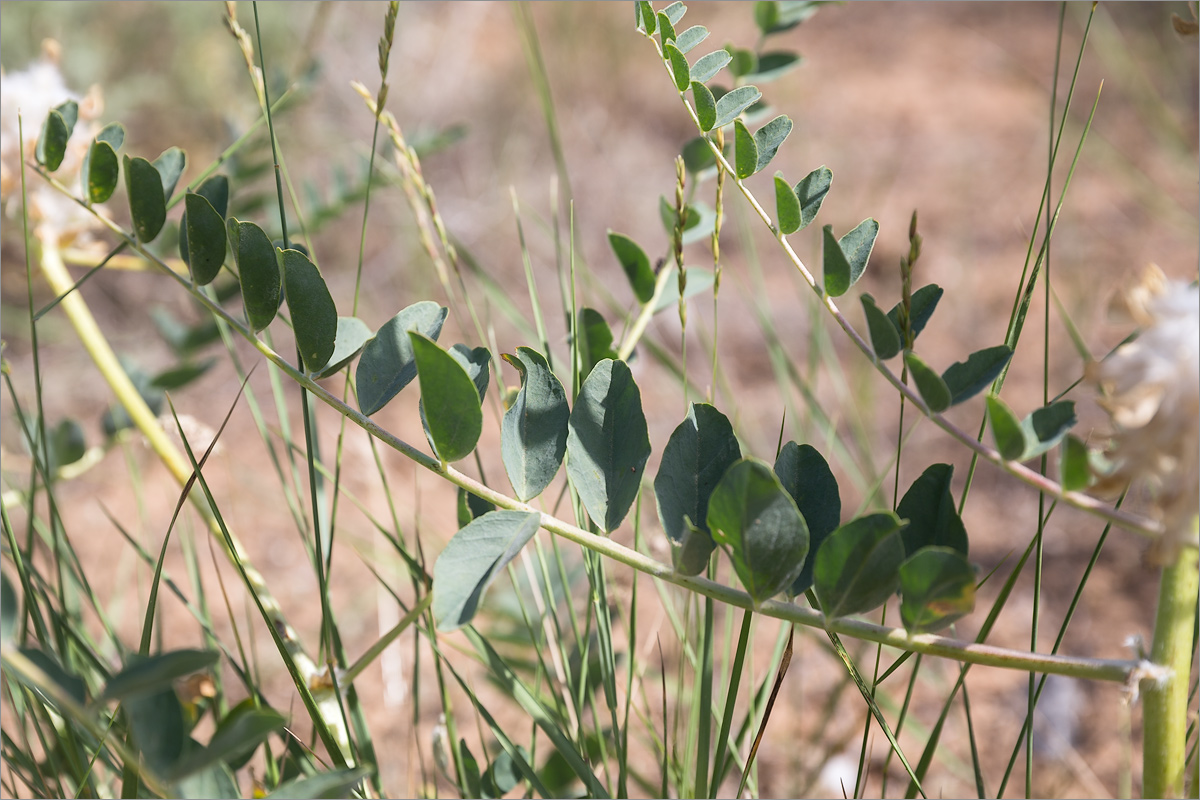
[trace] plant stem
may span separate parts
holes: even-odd
[[[1185,766],[1189,676],[1191,667],[1197,594],[1200,589],[1200,575],[1197,552],[1182,548],[1174,562],[1163,568],[1151,658],[1153,663],[1170,671],[1164,681],[1145,680],[1143,688],[1144,708],[1143,797],[1183,798]]]

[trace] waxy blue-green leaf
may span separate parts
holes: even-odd
[[[740,180],[753,175],[756,170],[759,159],[757,144],[755,138],[740,119],[734,119],[735,166],[736,175]]]
[[[78,105],[76,101],[72,100],[67,100],[55,107],[53,110],[59,113],[63,120],[65,125],[68,139],[72,135],[74,128],[78,120]]]
[[[748,107],[761,98],[761,92],[756,86],[741,86],[721,96],[716,102],[715,119],[710,129],[720,128],[732,122]]]
[[[674,83],[679,92],[684,92],[690,85],[690,68],[686,58],[676,45],[672,42],[667,42],[663,47],[665,59],[670,67]]]
[[[228,178],[223,175],[213,175],[206,180],[196,189],[195,193],[205,198],[222,221],[222,237],[226,237],[225,228],[225,216],[228,208],[229,192],[229,185]],[[190,266],[190,258],[188,240],[188,215],[186,209],[180,221],[179,242],[179,251],[181,259]]]
[[[217,358],[208,358],[195,362],[188,361],[168,368],[154,375],[151,382],[152,386],[163,391],[174,391],[198,379],[208,372],[217,362]]]
[[[120,163],[113,145],[96,137],[91,144],[81,171],[81,179],[86,198],[91,203],[102,203],[107,201],[114,192],[119,180]]]
[[[287,720],[275,710],[262,708],[250,710],[237,716],[230,724],[219,727],[206,747],[195,749],[177,763],[164,776],[173,781],[198,772],[220,762],[240,757],[255,749],[272,734],[282,731]]]
[[[967,560],[959,551],[942,547],[925,547],[906,560],[900,568],[901,596],[901,617],[905,628],[911,634],[935,632],[948,626],[974,609],[975,599],[975,572]]]
[[[637,496],[645,464],[651,451],[646,420],[642,408],[640,392],[625,362],[606,359],[597,364],[582,385],[569,418],[567,470],[569,477],[590,517],[606,532],[614,531],[625,517]]]
[[[784,114],[776,117],[756,131],[754,135],[754,141],[756,146],[757,160],[754,170],[755,174],[764,169],[774,157],[778,149],[790,133],[793,127],[792,120]]]
[[[183,778],[175,783],[173,787],[180,800],[206,800],[210,798],[239,798],[241,794],[235,777],[227,764],[220,762],[212,765],[206,769]]]
[[[308,257],[298,250],[289,249],[280,251],[278,256],[283,274],[283,283],[297,345],[306,371],[313,374],[327,365],[334,352],[338,321],[337,311],[333,299],[319,270]]]
[[[189,192],[185,198],[185,208],[184,227],[186,231],[187,263],[196,284],[203,286],[214,281],[223,265],[227,249],[227,237],[225,221],[204,196]]]
[[[1003,458],[1011,461],[1020,460],[1026,449],[1025,435],[1019,418],[1004,401],[997,396],[989,394],[986,398],[987,415],[998,451]]]
[[[253,222],[239,222],[235,217],[227,220],[227,229],[238,269],[243,301],[249,323],[255,332],[265,329],[275,317],[281,304],[283,288],[283,279],[275,249],[266,233]]]
[[[1076,421],[1073,401],[1059,401],[1038,409],[1020,421],[1014,412],[998,396],[988,395],[987,400],[988,416],[999,453],[1007,460],[1022,461],[1042,455],[1062,441]]]
[[[501,431],[501,452],[506,472],[517,498],[525,502],[539,495],[557,474],[566,451],[569,410],[564,388],[542,355],[531,348],[518,347],[515,355],[504,354],[503,358],[520,372],[521,386],[513,403],[504,415]]]
[[[691,86],[697,118],[701,129],[707,132],[712,129],[716,119],[716,102],[712,93],[704,84],[693,80]]]
[[[906,555],[911,556],[926,546],[939,546],[952,548],[966,556],[969,548],[967,533],[958,512],[951,490],[953,465],[938,463],[929,466],[910,487],[897,506],[896,513],[909,523],[902,534]]]
[[[764,37],[792,29],[814,15],[823,2],[804,0],[761,0],[755,3],[754,15],[755,21]]]
[[[843,295],[859,280],[866,268],[879,228],[878,222],[869,217],[838,240],[834,240],[831,224],[824,227],[823,247],[824,281],[826,293],[833,298]]]
[[[470,623],[477,611],[487,588],[495,577],[520,551],[540,527],[541,517],[538,513],[501,510],[483,515],[459,530],[445,546],[434,565],[432,611],[439,631],[448,632]]]
[[[684,292],[685,300],[708,291],[714,284],[714,274],[712,270],[700,267],[686,267],[686,284]],[[657,314],[665,310],[677,308],[679,300],[678,280],[668,277],[662,293],[658,301],[655,305],[653,313]],[[674,271],[675,267],[671,266],[663,269]]]
[[[777,218],[777,224],[781,233],[789,234],[801,229],[801,208],[798,198],[780,172],[776,172],[774,178]]]
[[[580,369],[580,377],[584,381],[598,362],[605,359],[617,359],[617,354],[612,346],[614,337],[608,324],[599,312],[589,307],[585,307],[579,310],[579,318],[576,330],[579,337]]]
[[[914,341],[922,331],[934,312],[943,294],[943,289],[935,284],[929,284],[918,289],[912,293],[910,311],[910,325]],[[899,316],[900,303],[896,303],[889,311],[887,316],[899,332],[900,329]]]
[[[685,220],[683,236],[683,244],[688,244],[709,238],[714,230],[715,218],[715,211],[705,203],[697,201],[685,207]],[[660,196],[660,217],[665,230],[669,236],[673,236],[674,232],[676,216],[673,201],[668,201],[664,196]]]
[[[356,767],[330,770],[309,775],[303,775],[281,784],[274,790],[265,796],[265,800],[316,800],[320,798],[330,798],[351,797],[354,789],[367,777],[372,774],[372,769],[367,767]]]
[[[182,705],[174,689],[169,686],[153,694],[127,698],[121,705],[133,736],[133,742],[142,759],[142,763],[156,774],[164,775],[179,761],[187,742]]]
[[[478,389],[471,377],[455,357],[441,348],[431,339],[414,330],[408,332],[418,373],[424,410],[431,441],[440,460],[450,462],[461,460],[474,450],[482,430],[482,412]]]
[[[665,7],[659,12],[666,16],[672,25],[678,24],[685,14],[687,9],[686,5],[677,0]]]
[[[732,57],[727,50],[722,49],[707,54],[696,61],[691,67],[690,76],[692,81],[704,84],[713,77],[730,62]]]
[[[159,171],[164,197],[170,199],[186,166],[186,153],[180,147],[171,147],[166,150],[153,162],[153,166]]]
[[[715,545],[707,521],[709,500],[714,489],[728,468],[741,457],[740,447],[728,419],[712,405],[692,403],[685,419],[673,432],[663,451],[661,462],[654,484],[659,519],[671,545],[672,559],[675,570],[684,575],[698,575],[706,568]]]
[[[686,54],[709,36],[709,31],[703,26],[698,25],[692,26],[678,34],[675,43],[681,53]]]
[[[810,173],[797,183],[793,189],[801,208],[799,230],[807,227],[815,218],[830,188],[833,177],[832,172],[824,165]]]
[[[35,157],[38,163],[46,167],[47,171],[54,172],[60,167],[65,155],[67,144],[70,134],[63,116],[57,109],[51,109],[43,123],[38,138],[35,150]]]
[[[83,679],[63,667],[55,656],[33,647],[22,647],[18,651],[28,659],[44,673],[56,687],[81,706],[87,702],[87,686]],[[59,708],[59,704],[19,674],[6,672],[6,677],[11,677],[37,691],[38,695],[54,708]]]
[[[458,528],[461,529],[477,518],[496,510],[496,505],[471,492],[469,492],[462,487],[458,487],[457,494],[457,514]]]
[[[799,445],[789,441],[781,450],[774,466],[774,471],[784,488],[793,499],[805,520],[809,533],[809,550],[810,556],[818,551],[821,545],[840,524],[841,508],[839,487],[824,457],[810,445]],[[799,596],[812,586],[815,557],[808,557],[803,568],[791,587],[790,594]]]
[[[1076,436],[1068,434],[1064,438],[1060,464],[1061,476],[1060,481],[1064,489],[1068,491],[1080,491],[1087,488],[1093,479],[1089,454],[1086,444]]]
[[[481,406],[490,382],[490,371],[491,355],[489,350],[484,347],[471,348],[464,344],[459,343],[450,347],[447,351],[463,368],[471,379],[477,391]],[[418,409],[426,437],[433,446],[428,420],[425,413],[424,400],[419,398]]]
[[[714,540],[727,548],[735,569],[748,594],[758,603],[789,589],[801,573],[809,548],[810,537],[807,525],[795,502],[782,485],[770,465],[758,459],[744,458],[729,467],[711,493],[707,519]]]
[[[315,373],[314,377],[318,379],[328,378],[339,371],[358,355],[372,336],[372,332],[365,322],[355,317],[338,317],[334,351],[325,365]]]
[[[940,375],[926,364],[912,351],[904,351],[904,361],[923,400],[931,412],[939,413],[950,407],[952,396],[948,387]]]
[[[903,349],[898,329],[878,307],[873,297],[869,293],[865,293],[861,296],[861,300],[873,349],[877,357],[882,360],[892,359]]]
[[[166,219],[166,203],[160,173],[150,162],[143,158],[125,156],[123,161],[127,192],[134,229],[140,242],[147,243],[153,240],[161,230]]]
[[[656,30],[656,16],[651,4],[648,0],[638,0],[635,4],[636,26],[644,30],[647,35],[653,35]]]
[[[82,458],[86,451],[86,441],[82,426],[75,419],[65,418],[52,428],[47,424],[48,444],[48,468],[52,472],[63,466],[73,463]],[[40,444],[41,427],[35,420],[30,426],[32,441],[26,434],[23,427],[21,431],[21,438],[28,454],[37,456],[39,460],[43,457]]]
[[[211,667],[218,662],[220,655],[216,650],[181,649],[143,658],[134,656],[127,666],[108,680],[100,700],[104,702],[115,700],[125,701],[133,697],[146,696],[171,687],[174,681]]]
[[[112,146],[114,150],[118,150],[123,146],[125,134],[124,126],[117,122],[113,122],[104,126],[96,136],[94,140],[106,142]]]
[[[698,175],[717,166],[716,158],[706,136],[698,136],[688,141],[681,150],[681,155],[684,160],[685,169],[692,175]]]
[[[951,405],[955,405],[964,401],[991,385],[1007,365],[1013,354],[1012,349],[1006,345],[998,345],[972,353],[965,362],[957,362],[947,369],[941,376],[951,395]]]
[[[868,611],[884,603],[900,586],[899,568],[905,557],[904,545],[900,536],[901,521],[893,512],[883,512],[859,517],[838,528],[826,539],[816,554],[814,569],[814,588],[826,618],[835,618]]]
[[[673,25],[669,18],[661,11],[656,14],[656,20],[657,30],[663,44],[678,38]]]
[[[799,66],[803,60],[797,52],[772,51],[759,54],[753,71],[744,75],[744,80],[758,84],[775,80]]]
[[[438,337],[449,310],[432,301],[420,301],[405,308],[382,326],[363,348],[355,375],[359,406],[362,413],[369,416],[377,412],[417,376],[417,369],[407,331],[414,330],[435,341]]]
[[[757,57],[754,51],[748,49],[735,47],[727,44],[726,49],[731,54],[731,62],[729,68],[732,74],[736,78],[743,78],[756,70],[758,62]]]
[[[639,302],[644,304],[652,298],[655,286],[655,275],[648,257],[642,248],[629,237],[609,229],[608,240],[611,248],[627,277]]]

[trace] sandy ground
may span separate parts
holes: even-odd
[[[1053,4],[853,4],[824,10],[770,46],[798,49],[805,64],[763,91],[796,125],[773,165],[793,182],[823,163],[836,178],[819,220],[841,233],[871,215],[882,227],[863,288],[890,306],[898,296],[898,265],[913,208],[925,242],[916,280],[943,285],[947,296],[918,344],[926,361],[943,366],[1002,340],[1045,180],[1058,10]],[[1153,261],[1175,278],[1193,278],[1197,263],[1197,52],[1170,30],[1169,14],[1184,4],[1103,4],[1092,27],[1053,182],[1055,199],[1101,81],[1100,102],[1059,219],[1050,265],[1054,288],[1093,354],[1103,354],[1129,332],[1106,323],[1104,303],[1120,283]],[[411,140],[462,123],[466,137],[423,161],[448,229],[529,314],[509,188],[518,194],[539,292],[550,308],[558,296],[553,241],[547,231],[554,161],[512,8],[503,4],[403,4],[392,58],[390,106]],[[617,323],[600,290],[627,311],[634,302],[604,237],[607,228],[626,232],[653,253],[666,252],[656,196],[673,192],[673,157],[692,132],[650,45],[634,32],[628,3],[533,5],[570,177],[585,297]],[[217,5],[115,4],[45,8],[4,3],[5,70],[19,69],[30,43],[52,35],[64,43],[63,68],[75,87],[99,80],[110,102],[106,117],[127,123],[129,151],[149,156],[178,143],[203,165],[253,113],[252,96]],[[865,501],[849,463],[881,476],[889,499],[897,428],[896,399],[829,320],[738,198],[731,198],[724,239],[717,404],[733,418],[748,453],[771,458],[786,402],[791,436],[831,453],[798,392],[781,393],[754,309],[770,313],[787,354],[803,369],[818,337],[829,339],[841,369],[815,372],[813,393],[845,442],[860,430],[856,462],[835,462],[846,517]],[[280,128],[289,170],[328,192],[336,167],[351,171],[370,145],[371,119],[347,82],[378,86],[375,56],[382,4],[264,5],[267,53],[287,53],[276,70],[304,69],[303,41],[320,67],[311,96]],[[762,796],[841,796],[836,775],[852,782],[866,710],[820,635],[798,635],[797,652],[758,758]],[[60,490],[68,532],[133,631],[147,581],[105,516],[105,510],[157,547],[178,491],[148,452],[135,443]],[[317,641],[316,582],[264,449],[244,405],[234,416],[208,473],[226,514],[306,643]],[[1044,702],[1061,727],[1037,735],[1035,796],[1113,796],[1130,768],[1137,788],[1141,711],[1126,712],[1119,686],[1067,680],[1053,681]],[[1144,542],[1119,530],[1110,536],[1062,646],[1065,653],[1126,658],[1125,637],[1150,634],[1155,574],[1140,564]],[[421,790],[416,743],[427,768],[438,703],[431,674],[422,674],[414,697],[408,637],[401,648],[359,681],[390,791],[401,796]],[[365,248],[362,318],[374,327],[418,298],[445,298],[416,239],[402,192],[391,186],[374,195]],[[340,524],[331,595],[350,654],[362,653],[395,610],[362,562],[368,559],[404,594],[409,584],[364,517],[347,504]],[[158,275],[102,274],[82,291],[115,347],[155,370],[171,362],[147,315],[155,305],[192,319],[196,311]],[[975,562],[1004,574],[1036,530],[1037,495],[986,465],[978,473],[964,514]],[[986,789],[995,794],[1023,720],[1027,676],[976,667],[966,679]],[[108,391],[60,315],[41,325],[48,418],[74,414],[96,442]],[[1059,508],[1046,528],[1039,649],[1049,648],[1102,526],[1094,518]],[[453,532],[453,496],[439,481],[386,452],[383,461],[403,536],[421,536],[428,556]],[[4,339],[23,403],[33,395],[20,249],[6,218],[3,257]],[[362,205],[353,204],[316,237],[315,250],[343,314],[353,291]],[[655,448],[647,474],[683,412],[682,393],[664,369],[645,357],[635,364]],[[965,715],[957,703],[925,789],[931,797],[974,793]],[[1040,405],[1044,300],[1039,290],[1004,396],[1022,414]],[[914,760],[958,671],[955,664],[928,660],[900,743]],[[227,360],[175,398],[179,410],[215,427],[236,395],[238,380]],[[651,584],[642,581],[638,649],[647,662],[647,696],[658,704],[656,628],[669,664],[680,654]],[[963,450],[926,423],[910,434],[901,464],[902,488],[934,461],[954,462],[960,488],[969,462]],[[715,32],[694,54],[756,38],[749,4],[696,4],[686,18]],[[346,438],[345,486],[382,520],[390,517],[366,438],[353,428]],[[1033,582],[1024,575],[989,641],[1014,648],[1030,647]],[[710,299],[689,311],[689,374],[702,390],[711,383],[705,340],[713,328]],[[1079,377],[1082,364],[1052,308],[1049,374],[1052,395]],[[375,417],[409,442],[423,442],[411,390]],[[257,644],[274,702],[301,713],[260,629]],[[6,487],[25,476],[8,395],[3,400]],[[167,645],[196,645],[199,633],[178,605],[167,604],[164,635]],[[494,407],[479,449],[487,478],[504,490]],[[239,621],[250,615],[220,555],[201,567],[213,598],[219,568]],[[1087,8],[1067,8],[1062,72],[1070,75]],[[766,622],[757,628],[751,674],[762,681],[778,627]],[[529,343],[476,295],[502,352]],[[1002,581],[992,580],[956,634],[974,636]],[[657,318],[648,335],[678,355],[679,323],[669,311]],[[867,795],[878,794],[887,744],[875,730]],[[515,706],[497,698],[491,710],[523,738],[530,724]],[[819,265],[819,229],[791,237],[801,259]],[[265,369],[250,381],[271,425],[278,425]],[[642,516],[650,553],[666,558],[649,497]],[[1102,420],[1087,390],[1076,389],[1083,435]],[[883,685],[891,719],[902,701],[907,668]],[[950,414],[964,429],[977,429],[983,404],[976,399]],[[99,46],[81,32],[102,21],[118,46]],[[323,453],[336,447],[337,418],[321,416]],[[479,342],[452,317],[443,340]],[[639,766],[657,781],[651,748],[639,739]],[[887,794],[903,793],[902,770],[890,760]],[[473,743],[477,724],[463,701],[459,726]],[[555,348],[565,342],[561,314],[547,316]],[[747,182],[758,196],[770,199],[769,173]],[[854,292],[840,304],[855,325],[862,319]],[[504,581],[492,589],[495,609],[512,603]],[[1005,793],[1024,791],[1023,755]],[[183,559],[174,547],[166,565],[182,580]],[[687,256],[699,265],[712,258],[697,246]],[[869,673],[875,654],[863,648],[859,664]],[[482,627],[507,624],[495,614]]]

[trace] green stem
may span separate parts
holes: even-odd
[[[1148,679],[1143,684],[1144,708],[1143,797],[1183,798],[1185,767],[1189,677],[1191,668],[1197,595],[1200,590],[1200,565],[1195,551],[1183,549],[1174,562],[1163,568],[1151,656],[1153,663],[1170,671],[1163,681]]]

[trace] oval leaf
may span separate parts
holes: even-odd
[[[439,336],[449,309],[430,301],[421,301],[404,309],[382,326],[372,339],[363,348],[355,376],[359,407],[363,414],[369,416],[378,411],[417,376],[417,369],[407,331],[417,331],[435,341]]]
[[[656,27],[656,17],[651,5],[647,0],[637,0],[635,6],[637,14],[637,26],[644,30],[647,35],[651,35],[655,33]]]
[[[253,222],[240,222],[233,217],[226,223],[238,268],[243,300],[248,320],[254,332],[261,331],[271,323],[279,309],[282,293],[282,277],[275,249],[264,231]]]
[[[665,44],[677,38],[672,22],[666,14],[662,12],[658,12],[656,16],[658,33],[661,41]]]
[[[790,588],[801,572],[809,549],[809,530],[795,503],[767,463],[746,457],[729,467],[713,491],[710,499],[707,518],[715,541],[727,547],[736,572],[746,590],[757,603]]]
[[[675,86],[680,93],[688,88],[690,81],[690,69],[686,58],[677,46],[672,42],[667,42],[664,46],[664,57],[670,66]]]
[[[210,204],[222,221],[223,227],[228,206],[229,192],[228,178],[223,175],[214,175],[206,180],[196,189],[195,193],[205,198]],[[180,258],[190,266],[190,258],[188,240],[188,217],[186,209],[180,221],[179,240],[179,248]]]
[[[539,529],[541,518],[538,513],[503,510],[483,515],[459,530],[446,545],[434,564],[432,610],[439,631],[449,632],[469,623],[474,617],[484,594],[497,573],[514,558]]]
[[[905,551],[910,557],[926,546],[949,547],[965,555],[969,554],[967,533],[957,510],[951,490],[953,466],[949,464],[933,464],[912,484],[898,505],[896,513],[908,523],[902,534]]]
[[[1088,487],[1091,481],[1092,476],[1088,451],[1085,443],[1080,439],[1068,433],[1063,442],[1063,450],[1061,458],[1061,481],[1063,488],[1069,491],[1079,491]]]
[[[704,84],[713,77],[730,62],[732,57],[728,51],[721,49],[708,54],[698,59],[691,69],[690,76],[692,81]]]
[[[868,218],[838,240],[834,240],[831,225],[824,226],[823,250],[824,260],[824,279],[826,292],[833,297],[841,296],[860,279],[864,272],[878,232],[878,224],[874,219]]]
[[[189,267],[194,281],[199,285],[206,285],[216,278],[224,261],[227,247],[227,237],[225,221],[206,198],[199,194],[188,192],[185,199],[186,211],[184,221],[186,230],[188,256],[185,260]]]
[[[1012,349],[1006,345],[998,345],[972,353],[965,362],[956,362],[943,373],[942,378],[951,395],[951,405],[955,405],[968,399],[989,386],[1003,370],[1013,355]]]
[[[84,190],[90,203],[102,203],[108,200],[114,192],[119,179],[119,161],[114,147],[109,143],[98,138],[90,144],[86,167],[83,171],[82,177],[85,183]]]
[[[912,351],[906,351],[904,355],[904,361],[910,372],[924,402],[931,412],[940,413],[951,406],[951,393],[942,378],[931,368],[927,365]]]
[[[870,294],[865,293],[860,297],[869,332],[873,349],[877,357],[883,360],[891,359],[899,353],[902,346],[898,329],[878,307]]]
[[[839,487],[824,457],[810,445],[799,445],[789,441],[781,450],[774,466],[774,471],[782,485],[795,502],[806,523],[809,533],[809,554],[815,554],[826,539],[840,524],[841,508]],[[812,586],[815,557],[806,559],[802,570],[789,591],[794,596],[799,596]]]
[[[740,119],[734,119],[735,167],[737,178],[742,179],[751,176],[756,171],[758,160],[758,151],[755,137],[751,135],[746,126]]]
[[[793,121],[785,115],[780,115],[771,120],[754,133],[754,139],[757,151],[757,162],[755,168],[756,173],[764,169],[774,157],[778,149],[790,133],[793,127]]]
[[[965,557],[955,550],[941,547],[925,547],[900,565],[900,574],[902,601],[901,606],[902,622],[909,633],[927,633],[945,628],[974,609],[976,584],[974,571]]]
[[[351,797],[354,789],[367,777],[372,774],[372,769],[367,767],[355,767],[338,769],[317,773],[310,776],[302,776],[281,784],[273,791],[266,795],[266,800],[315,800],[319,798]]]
[[[54,172],[60,167],[65,155],[66,147],[70,134],[63,116],[57,109],[51,109],[43,123],[37,142],[35,150],[35,157],[38,163],[46,167],[47,171]]]
[[[355,317],[338,317],[334,350],[325,366],[316,372],[315,377],[321,379],[327,378],[339,371],[349,363],[363,348],[367,341],[371,338],[372,334],[366,323]]]
[[[426,418],[432,443],[439,458],[445,462],[459,461],[474,450],[482,430],[482,413],[478,388],[458,360],[442,349],[431,339],[414,330],[408,333],[417,369]]]
[[[805,228],[814,220],[831,186],[832,178],[832,172],[824,165],[810,173],[792,188],[801,207],[799,229]]]
[[[900,536],[900,521],[894,513],[886,512],[860,517],[840,527],[831,534],[816,553],[814,568],[814,587],[826,617],[833,618],[869,611],[885,602],[900,587],[899,568],[905,557],[904,546]]]
[[[609,243],[628,279],[639,302],[645,304],[653,297],[655,285],[655,275],[647,255],[637,243],[625,235],[609,230],[608,235]]]
[[[151,695],[128,698],[123,704],[123,709],[128,720],[135,744],[146,766],[159,775],[165,775],[178,761],[184,751],[186,739],[183,710],[176,692],[168,687]]]
[[[1007,460],[1020,460],[1027,446],[1021,422],[1013,411],[997,396],[989,394],[986,398],[987,413],[997,448],[1003,458]]]
[[[153,166],[159,171],[164,197],[170,199],[186,166],[186,153],[180,147],[171,147],[166,150],[153,162]]]
[[[910,312],[910,325],[914,341],[924,328],[937,306],[943,294],[942,288],[933,283],[922,287],[912,293]],[[900,304],[898,302],[888,313],[888,317],[899,331],[900,326],[898,317]]]
[[[133,697],[146,696],[171,687],[174,681],[215,665],[219,659],[219,652],[210,650],[181,649],[146,658],[134,657],[128,666],[109,679],[100,700],[104,702],[115,700],[125,701]]]
[[[799,53],[779,51],[774,51],[759,54],[754,71],[744,76],[744,80],[759,83],[773,81],[800,65],[802,60]]]
[[[651,451],[639,390],[625,362],[606,359],[597,364],[582,385],[569,419],[567,473],[589,515],[607,533],[618,527],[636,498],[640,486],[642,471]]]
[[[761,98],[761,92],[756,86],[741,86],[723,95],[716,101],[715,120],[710,129],[720,128],[732,122],[748,107]]]
[[[716,120],[716,102],[711,91],[701,83],[693,81],[691,85],[697,118],[701,129],[706,132],[712,129]]]
[[[161,230],[166,218],[166,204],[163,188],[163,182],[159,172],[150,162],[143,158],[124,156],[124,168],[126,185],[133,225],[139,241],[145,243],[152,241]]]
[[[686,54],[709,36],[709,31],[703,26],[698,25],[692,26],[678,34],[675,44],[681,53]],[[684,87],[680,90],[686,89],[686,81]]]
[[[504,415],[501,431],[501,447],[504,466],[515,493],[523,503],[541,494],[557,473],[566,451],[569,410],[564,388],[542,355],[531,348],[518,347],[515,355],[504,354],[503,358],[520,372],[521,386],[512,405]]]
[[[289,249],[278,251],[284,278],[284,287],[297,345],[306,370],[310,373],[315,373],[327,364],[334,352],[338,321],[336,307],[326,284],[319,270],[306,255],[297,250]]]
[[[239,715],[229,724],[220,726],[206,747],[193,751],[166,773],[168,780],[178,780],[220,762],[243,756],[247,751],[251,752],[272,734],[282,730],[286,722],[283,716],[271,709],[255,709]]]
[[[1029,445],[1022,455],[1022,461],[1041,455],[1057,445],[1075,424],[1077,419],[1073,401],[1061,400],[1032,412],[1022,423]]]
[[[774,180],[776,199],[778,227],[781,233],[786,234],[793,233],[801,228],[801,206],[797,197],[783,177],[782,173],[776,172]]]
[[[659,520],[672,547],[672,559],[676,572],[687,575],[698,575],[706,568],[715,545],[707,521],[709,501],[714,489],[728,468],[741,457],[741,451],[731,425],[723,414],[711,405],[693,403],[684,421],[675,429],[663,451],[660,467],[654,481]]]

